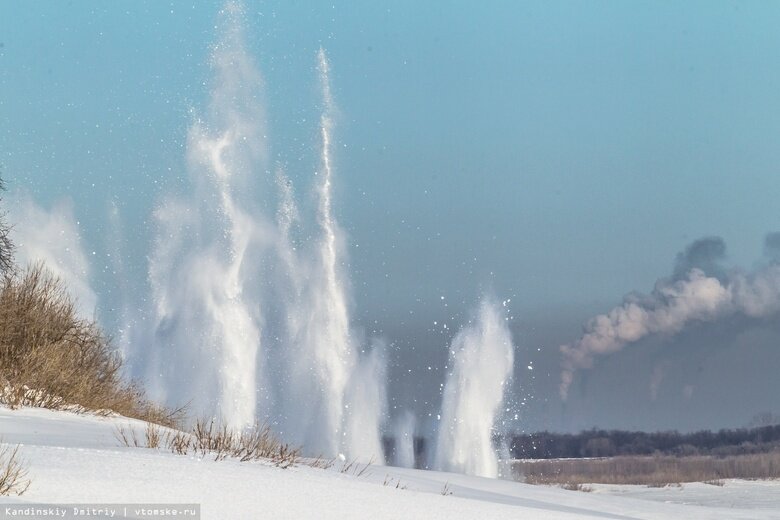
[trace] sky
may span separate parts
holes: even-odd
[[[347,234],[355,321],[368,332],[385,336],[394,347],[390,370],[392,399],[415,404],[424,413],[435,399],[448,342],[485,291],[511,302],[517,363],[515,379],[517,401],[525,400],[521,424],[525,429],[575,430],[592,427],[683,430],[743,426],[759,411],[779,412],[780,329],[776,319],[729,319],[690,326],[674,334],[647,337],[577,373],[567,402],[558,397],[562,345],[577,341],[587,320],[620,304],[627,293],[652,291],[657,281],[672,274],[677,256],[692,240],[717,235],[728,244],[722,263],[751,271],[761,264],[765,234],[778,230],[780,71],[773,58],[780,49],[780,5],[770,2],[460,2],[245,1],[248,46],[262,73],[272,160],[284,165],[293,177],[306,175],[316,155],[318,108],[316,51],[324,46],[331,60],[334,95],[338,107],[336,213]],[[110,327],[115,323],[116,287],[109,260],[110,208],[118,208],[130,254],[125,261],[132,280],[144,279],[151,232],[150,215],[165,194],[186,189],[186,131],[209,95],[209,55],[221,2],[0,1],[0,168],[8,185],[7,204],[27,197],[50,209],[67,197],[85,243],[100,319]]]

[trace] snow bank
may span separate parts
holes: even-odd
[[[32,485],[23,497],[0,498],[0,502],[61,503],[111,502],[200,503],[204,519],[251,519],[255,518],[344,520],[355,519],[525,519],[563,520],[574,519],[698,519],[759,520],[780,518],[776,508],[750,508],[750,501],[740,501],[735,509],[726,500],[717,507],[666,503],[646,499],[639,492],[631,496],[599,489],[591,494],[449,473],[374,466],[360,476],[340,473],[338,463],[328,471],[302,466],[284,470],[261,463],[211,460],[177,455],[150,449],[122,447],[114,435],[117,426],[136,429],[141,437],[145,427],[144,423],[120,417],[98,417],[30,408],[15,410],[0,408],[0,436],[5,444],[22,444],[21,454],[28,461]],[[756,494],[776,494],[780,487],[777,483],[756,483]],[[446,485],[453,494],[445,496],[440,494]]]

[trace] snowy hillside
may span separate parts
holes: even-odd
[[[141,437],[145,423],[123,418],[106,418],[29,408],[17,410],[0,409],[0,435],[5,444],[22,444],[21,455],[27,461],[32,485],[23,497],[3,497],[0,502],[61,503],[112,502],[201,503],[204,519],[274,518],[279,519],[450,519],[623,519],[710,519],[747,520],[780,519],[780,482],[728,482],[725,487],[697,485],[657,490],[628,486],[596,486],[595,492],[587,493],[446,473],[373,466],[360,476],[339,473],[339,464],[328,470],[299,466],[284,470],[257,462],[213,461],[148,449],[122,447],[114,434],[118,425],[136,429]],[[445,485],[452,495],[442,495]]]

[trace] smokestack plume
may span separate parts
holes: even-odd
[[[726,245],[724,240],[720,237],[712,236],[714,237],[706,237],[696,240],[687,246],[684,251],[678,254],[675,262],[674,279],[684,279],[692,269],[697,268],[709,276],[720,278],[726,273],[721,264],[726,256]]]
[[[592,319],[585,325],[583,334],[578,341],[560,347],[563,358],[560,388],[561,399],[566,400],[576,371],[591,368],[596,357],[611,354],[652,334],[677,334],[692,322],[712,322],[737,314],[753,318],[769,316],[780,311],[780,264],[776,260],[780,255],[780,234],[772,233],[765,239],[765,254],[774,261],[751,274],[736,270],[727,271],[720,266],[720,261],[725,258],[725,244],[720,237],[709,237],[695,241],[677,256],[673,277],[658,281],[653,291],[648,295],[631,294],[625,297],[622,305]]]

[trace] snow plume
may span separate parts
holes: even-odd
[[[285,307],[285,379],[280,399],[287,403],[281,407],[285,412],[280,419],[286,431],[292,432],[311,454],[337,454],[382,463],[381,427],[385,417],[385,347],[376,340],[370,349],[362,349],[360,340],[351,327],[348,279],[342,270],[347,263],[344,234],[333,213],[333,160],[332,155],[335,105],[332,98],[329,75],[330,67],[324,50],[320,49],[317,55],[323,106],[320,122],[320,162],[315,174],[316,230],[313,238],[306,240],[297,239],[301,216],[296,204],[291,182],[280,168],[276,176],[279,199],[277,222],[279,233],[279,260],[285,266],[283,300]]]
[[[110,200],[108,206],[106,247],[108,258],[108,266],[112,272],[111,285],[103,289],[108,293],[113,305],[109,312],[101,315],[107,320],[103,324],[111,330],[116,330],[116,344],[124,361],[123,368],[129,376],[133,377],[133,365],[131,361],[135,353],[132,348],[131,339],[132,320],[131,289],[136,286],[129,284],[130,277],[125,263],[126,253],[123,247],[125,239],[121,212],[116,200]]]
[[[191,190],[188,197],[167,199],[155,212],[159,232],[149,270],[154,305],[151,340],[154,345],[149,380],[159,380],[160,394],[172,403],[194,398],[192,410],[217,416],[233,427],[247,426],[257,418],[270,418],[288,442],[303,445],[311,455],[338,456],[383,462],[381,429],[385,414],[385,350],[380,341],[364,350],[351,325],[344,235],[333,213],[334,164],[332,155],[335,107],[331,93],[328,59],[321,48],[317,55],[323,102],[320,124],[319,163],[314,174],[314,220],[308,223],[298,206],[292,182],[280,165],[274,176],[267,174],[263,107],[256,97],[263,83],[241,40],[241,8],[229,3],[224,13],[224,38],[214,48],[212,63],[216,77],[207,118],[195,122],[189,132],[188,151]],[[252,211],[276,195],[277,208],[275,218]]]
[[[513,365],[514,353],[511,336],[501,307],[488,300],[483,300],[475,320],[455,336],[450,347],[449,372],[444,389],[440,422],[434,464],[437,469],[488,477],[498,477],[498,457],[493,442],[494,425],[503,407],[504,398],[510,383]]]
[[[89,258],[83,247],[78,222],[75,218],[71,201],[67,199],[60,200],[49,210],[38,205],[27,196],[23,196],[12,204],[9,220],[14,223],[13,238],[17,247],[16,259],[22,266],[41,261],[55,275],[61,279],[75,301],[79,314],[84,317],[90,319],[96,315],[97,296],[90,286],[90,269]]]
[[[651,375],[649,388],[650,390],[650,396],[652,401],[656,400],[658,396],[658,392],[666,376],[667,371],[668,367],[668,363],[663,362],[655,365],[655,366]]]
[[[565,401],[576,370],[591,368],[595,357],[613,353],[652,334],[676,334],[693,322],[710,322],[740,313],[750,318],[761,318],[780,312],[780,264],[773,256],[780,240],[773,234],[767,236],[765,249],[772,262],[753,273],[723,269],[718,261],[725,256],[725,245],[720,238],[709,238],[696,241],[678,256],[674,277],[657,281],[654,291],[648,295],[631,294],[625,297],[622,305],[592,319],[586,324],[584,334],[577,342],[559,347],[563,355],[560,394]]]
[[[303,446],[311,455],[338,456],[384,463],[381,433],[386,414],[386,348],[380,340],[366,341],[352,325],[345,236],[334,214],[334,104],[330,84],[330,68],[324,49],[316,54],[323,102],[316,153],[318,161],[313,176],[313,205],[300,212],[291,180],[280,166],[274,176],[268,168],[264,106],[260,98],[263,81],[243,42],[242,6],[230,1],[221,12],[221,37],[210,56],[214,79],[209,103],[202,117],[195,117],[187,135],[187,182],[181,193],[164,197],[154,209],[154,237],[148,262],[148,292],[130,291],[130,284],[116,283],[117,293],[131,299],[118,318],[121,344],[134,376],[142,378],[153,398],[172,406],[186,405],[194,417],[213,417],[231,428],[243,428],[266,419],[288,442]],[[78,228],[68,204],[47,212],[30,203],[23,207],[20,247],[32,259],[45,259],[78,293],[83,306],[94,309],[95,298],[88,285],[87,258],[79,246]],[[117,276],[126,271],[121,261],[121,220],[116,205],[109,216],[109,249]],[[267,214],[275,202],[277,215]]]
[[[316,418],[320,425],[317,429],[327,434],[328,454],[341,449],[339,436],[330,434],[342,431],[345,406],[345,395],[351,374],[358,362],[350,332],[349,311],[345,281],[341,269],[344,262],[343,236],[332,211],[332,189],[333,177],[332,160],[333,102],[330,89],[329,64],[324,51],[320,49],[318,53],[318,63],[323,99],[323,107],[320,123],[321,148],[320,168],[316,173],[318,180],[316,191],[318,204],[317,219],[320,235],[317,243],[316,262],[306,302],[309,307],[307,313],[309,317],[304,326],[305,342],[315,363],[314,377],[323,399]]]
[[[167,199],[155,211],[158,235],[150,260],[149,275],[154,303],[151,340],[156,357],[149,379],[160,378],[160,386],[168,401],[185,403],[191,399],[193,411],[217,415],[231,427],[243,427],[255,422],[257,394],[263,393],[262,368],[258,370],[261,333],[258,250],[265,240],[267,225],[263,218],[251,212],[256,177],[265,173],[264,112],[257,98],[262,85],[261,78],[244,46],[239,6],[230,2],[222,12],[223,37],[213,49],[211,65],[216,78],[206,119],[195,121],[189,131],[187,149],[191,188],[189,196]]]
[[[414,436],[415,436],[416,422],[415,416],[410,411],[406,410],[396,419],[394,430],[395,450],[394,465],[400,467],[411,468],[415,467]]]
[[[373,462],[380,465],[385,462],[382,443],[381,432],[387,411],[385,389],[386,373],[385,344],[379,340],[374,340],[371,350],[360,356],[358,363],[351,375],[350,382],[345,397],[345,419],[343,429],[344,446],[342,450],[347,456]]]

